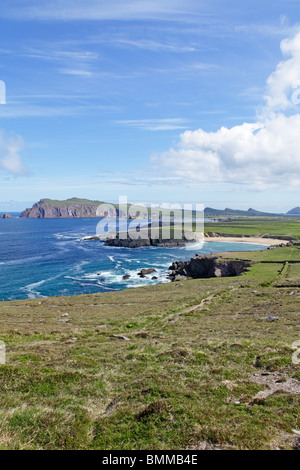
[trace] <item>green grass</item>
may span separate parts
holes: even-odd
[[[0,449],[197,449],[204,441],[225,449],[292,449],[296,444],[292,430],[300,427],[299,414],[300,394],[280,391],[264,399],[254,400],[257,393],[269,387],[252,382],[254,377],[270,368],[282,377],[299,380],[299,366],[292,364],[292,343],[300,339],[299,312],[300,279],[300,265],[290,261],[300,261],[299,248],[293,247],[252,253],[223,253],[222,257],[250,259],[253,264],[242,277],[195,280],[102,294],[8,302],[0,302],[0,339],[7,345],[7,364],[0,366]],[[58,322],[66,311],[69,315],[69,323]],[[110,335],[126,335],[131,341],[118,340]],[[206,298],[211,299],[197,309],[189,310]],[[279,318],[276,322],[266,321],[270,315]],[[259,369],[253,366],[258,355],[260,359]]]
[[[284,217],[268,217],[258,218],[251,217],[247,218],[236,218],[226,224],[222,223],[205,223],[205,233],[211,232],[229,234],[235,236],[242,235],[256,237],[266,236],[277,237],[275,236],[284,237],[291,237],[296,239],[300,239],[300,218]]]
[[[45,202],[49,205],[61,208],[66,206],[69,205],[92,206],[99,206],[100,204],[104,204],[104,202],[98,201],[94,201],[86,199],[72,198],[65,200],[59,200],[45,199]]]
[[[290,247],[281,247],[277,249],[267,250],[261,251],[239,252],[227,252],[221,255],[227,259],[235,258],[247,260],[253,262],[283,263],[289,261],[296,261],[300,262],[300,251],[298,247],[294,246]]]

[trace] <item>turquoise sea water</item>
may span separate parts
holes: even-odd
[[[267,248],[260,245],[236,243],[205,243],[202,249],[199,244],[189,244],[187,248],[161,248],[145,247],[136,249],[105,247],[99,241],[83,241],[84,236],[95,235],[98,220],[92,219],[0,219],[0,300],[8,300],[43,297],[59,295],[70,295],[86,293],[107,292],[163,282],[168,282],[167,275],[170,264],[176,260],[187,260],[197,253],[204,254],[223,251],[247,251]],[[156,268],[158,280],[151,280],[152,275],[142,280],[137,274],[141,269],[149,267]],[[127,273],[132,277],[126,281],[121,278]]]

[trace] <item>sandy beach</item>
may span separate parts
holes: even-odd
[[[272,246],[277,246],[283,244],[287,245],[290,242],[287,240],[283,240],[267,238],[257,237],[206,237],[205,236],[204,241],[209,242],[220,242],[241,243],[249,243],[265,245]]]

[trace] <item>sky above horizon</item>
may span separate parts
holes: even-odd
[[[251,207],[276,212],[285,212],[300,204],[299,188],[300,178],[300,0],[255,0],[240,2],[236,0],[125,0],[1,0],[0,18],[0,211],[19,211],[43,198],[62,199],[78,197],[116,202],[121,194],[133,202],[175,203],[197,203],[212,207],[244,209]]]

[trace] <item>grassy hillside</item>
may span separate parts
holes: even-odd
[[[281,236],[292,237],[296,239],[300,239],[300,219],[296,218],[249,218],[245,219],[236,219],[227,223],[205,223],[205,232],[214,232],[235,235],[244,235],[256,237],[259,236],[274,236],[272,237]]]
[[[300,264],[291,262],[300,261],[300,251],[296,246],[255,253],[243,253],[242,258],[253,261],[253,266],[242,277],[188,281],[105,294],[18,301],[0,304],[0,339],[7,344],[7,364],[0,366],[0,449],[194,449],[211,448],[234,449],[290,449],[296,446],[295,428],[299,430],[300,367],[292,364],[292,343],[300,339],[299,322]],[[239,258],[239,252],[219,256]]]

